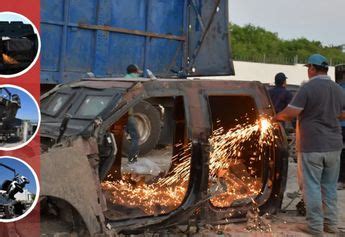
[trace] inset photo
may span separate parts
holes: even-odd
[[[12,12],[0,12],[0,77],[4,77],[7,78],[19,76],[28,71],[35,63],[39,55],[40,47],[40,41],[39,34],[34,24],[29,19],[22,15]]]
[[[0,150],[12,150],[20,148],[24,146],[32,140],[37,133],[40,122],[40,111],[37,103],[33,96],[27,91],[22,88],[16,86],[10,85],[1,85],[0,88]]]
[[[29,214],[34,208],[38,200],[39,194],[39,185],[38,178],[34,170],[25,162],[17,158],[11,157],[0,157],[0,222],[11,222],[19,220],[23,218]]]

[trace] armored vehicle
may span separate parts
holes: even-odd
[[[282,128],[268,121],[274,112],[265,87],[260,82],[246,82],[223,80],[183,80],[163,79],[153,80],[143,79],[131,80],[104,78],[102,79],[87,79],[59,86],[42,96],[41,103],[42,118],[41,129],[41,189],[42,225],[53,223],[51,227],[57,226],[56,222],[67,228],[63,232],[76,232],[81,236],[105,236],[111,233],[129,234],[133,233],[169,231],[179,225],[201,225],[241,220],[254,205],[263,213],[268,212],[273,213],[280,209],[286,182],[288,162],[286,137]],[[173,118],[170,129],[171,143],[167,148],[139,157],[137,163],[131,164],[122,155],[122,143],[129,110],[140,103],[156,103]],[[56,233],[62,229],[57,229],[42,227]]]

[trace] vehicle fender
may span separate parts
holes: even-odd
[[[63,148],[61,147],[53,148],[46,153],[41,155],[41,196],[53,197],[61,199],[67,202],[75,208],[83,219],[89,231],[91,236],[101,233],[105,230],[104,225],[105,220],[102,209],[101,202],[102,198],[100,194],[98,186],[100,185],[99,181],[90,164],[87,156],[75,146]]]

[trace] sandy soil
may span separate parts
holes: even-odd
[[[210,230],[206,230],[202,231],[202,236],[217,236],[220,232],[222,236],[241,237],[250,237],[255,236],[266,237],[296,237],[311,236],[301,232],[297,229],[297,225],[302,225],[306,223],[305,217],[299,216],[297,215],[296,206],[300,199],[296,198],[286,209],[286,212],[282,212],[272,217],[272,232],[267,233],[255,232],[249,232],[245,230],[245,223],[227,225],[222,227],[219,227],[220,231]],[[286,207],[292,200],[286,196],[287,193],[292,192],[298,190],[297,179],[297,164],[293,162],[289,162],[289,169],[287,187],[285,193],[282,208]],[[324,234],[325,237],[332,236],[336,236],[345,237],[345,190],[339,190],[338,193],[339,226],[341,232],[337,235],[328,234]]]

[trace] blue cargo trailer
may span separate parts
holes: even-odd
[[[157,77],[170,78],[193,76],[203,76],[230,75],[234,74],[233,66],[230,53],[228,23],[228,0],[222,0],[68,0],[41,0],[41,27],[42,51],[41,58],[41,91],[47,91],[56,84],[65,83],[82,79],[90,72],[97,77],[121,77],[125,75],[127,66],[131,64],[136,64],[143,69],[150,69]],[[171,139],[170,133],[173,122],[170,105],[165,100],[138,104],[133,110],[140,128],[140,154],[145,154],[159,144],[169,144]],[[124,151],[129,147],[129,141],[124,140]],[[164,113],[157,108],[164,107]]]
[[[97,77],[115,77],[124,76],[127,65],[135,63],[144,69],[150,69],[156,76],[167,78],[176,77],[218,75],[234,75],[230,52],[228,30],[228,0],[222,0],[73,0],[41,0],[41,38],[42,42],[41,69],[41,85],[58,84],[81,79],[90,71]]]

